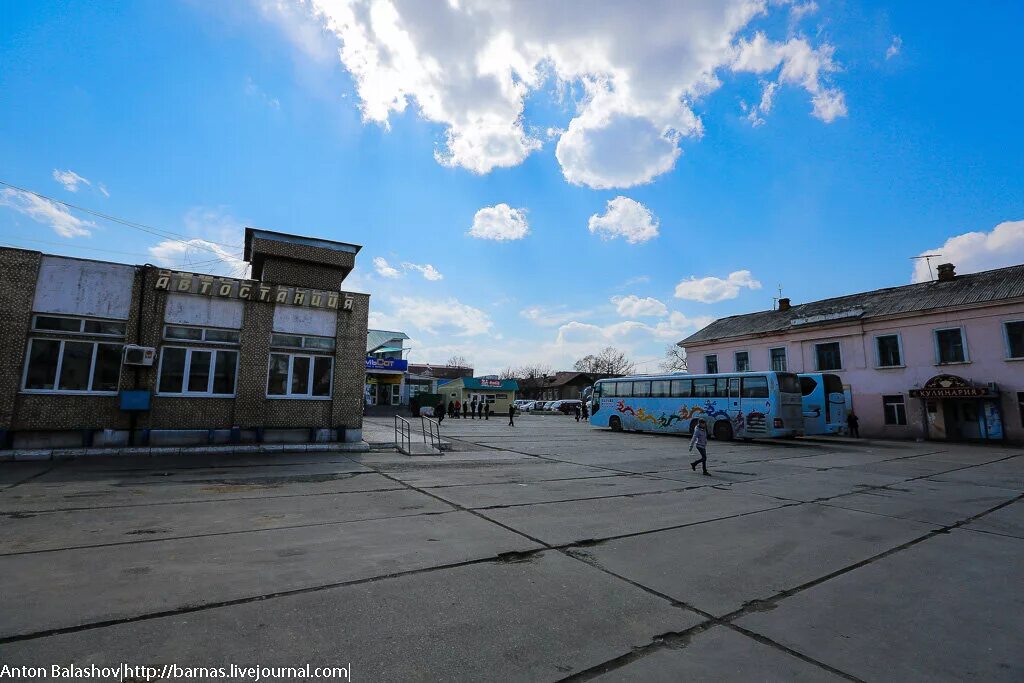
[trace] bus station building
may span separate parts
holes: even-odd
[[[0,448],[174,445],[262,442],[361,441],[369,295],[341,290],[361,247],[347,243],[246,227],[243,258],[251,265],[251,278],[244,279],[43,254],[36,251],[0,247]]]
[[[885,438],[919,438],[939,440],[1024,441],[1024,265],[956,276],[953,264],[940,264],[936,280],[795,305],[783,297],[777,309],[719,319],[678,343],[686,352],[691,373],[776,370],[800,373],[823,372],[838,374],[858,416],[861,436]]]
[[[478,402],[483,399],[489,404],[491,413],[498,413],[507,414],[510,406],[515,399],[518,386],[516,380],[483,378],[461,377],[446,383],[438,387],[438,392],[445,398],[445,403],[458,401],[465,405],[472,402],[475,398]]]

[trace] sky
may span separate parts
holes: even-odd
[[[641,372],[656,372],[666,348],[718,317],[771,309],[779,291],[795,303],[929,279],[927,263],[911,257],[936,252],[964,273],[1024,262],[1024,83],[1019,40],[1023,3],[857,2],[818,0],[569,1],[425,0],[250,0],[231,3],[4,2],[0,15],[0,182],[0,244],[75,256],[242,276],[241,244],[244,225],[362,244],[346,289],[371,293],[370,326],[408,332],[411,361],[439,363],[461,354],[482,374],[529,364],[569,370],[576,359],[610,345],[627,351]]]

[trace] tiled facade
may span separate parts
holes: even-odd
[[[152,266],[132,266],[50,256],[31,251],[0,247],[0,447],[119,445],[129,442],[154,445],[240,441],[360,440],[369,295],[341,292],[339,286],[354,264],[358,246],[249,229],[246,235],[246,259],[253,263],[256,280],[246,281],[166,271]],[[29,365],[44,367],[48,358],[27,358],[31,343],[46,351],[60,343],[62,363],[71,364],[69,348],[93,348],[88,391],[63,391],[64,375],[51,369],[49,384],[38,385],[38,370],[29,378]],[[101,345],[108,350],[128,344],[157,349],[153,366],[120,365],[115,388],[112,377],[102,391],[96,389]],[[207,358],[205,370],[184,371],[178,395],[161,391],[161,360],[169,346],[192,359]],[[301,362],[309,364],[309,386],[302,395],[271,396],[268,386],[271,354],[292,359],[286,393],[294,392]],[[223,396],[213,390],[222,358],[237,358],[233,392]],[[150,409],[133,413],[121,410],[120,391],[141,390],[150,394]],[[168,337],[167,325],[202,335],[216,332],[234,335],[228,344]],[[278,339],[312,338],[320,345],[333,341],[334,349],[322,346],[308,350],[271,347],[273,334]],[[80,330],[70,332],[44,328],[36,315],[74,325],[83,320]],[[88,323],[113,325],[124,334],[91,334]],[[190,394],[196,377],[209,391],[204,395]],[[332,368],[326,378],[316,374],[329,357]],[[181,322],[182,310],[203,319]],[[330,389],[310,387],[329,378]],[[105,367],[112,363],[109,350]]]

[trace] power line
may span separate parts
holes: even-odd
[[[0,184],[10,188],[99,218],[160,237],[185,244],[192,247],[204,249],[213,253],[218,252],[201,244],[195,244],[194,239],[179,233],[120,218],[91,209],[77,205],[21,187],[0,179]],[[201,240],[207,243],[232,249],[241,249],[243,245],[222,243],[211,240]]]

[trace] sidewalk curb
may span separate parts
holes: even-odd
[[[185,447],[142,447],[96,448],[25,449],[0,452],[0,462],[11,461],[36,461],[67,460],[90,457],[114,457],[131,456],[135,457],[158,456],[169,456],[241,455],[310,452],[323,452],[362,453],[369,452],[370,446],[364,441],[354,443],[300,444],[259,444]]]

